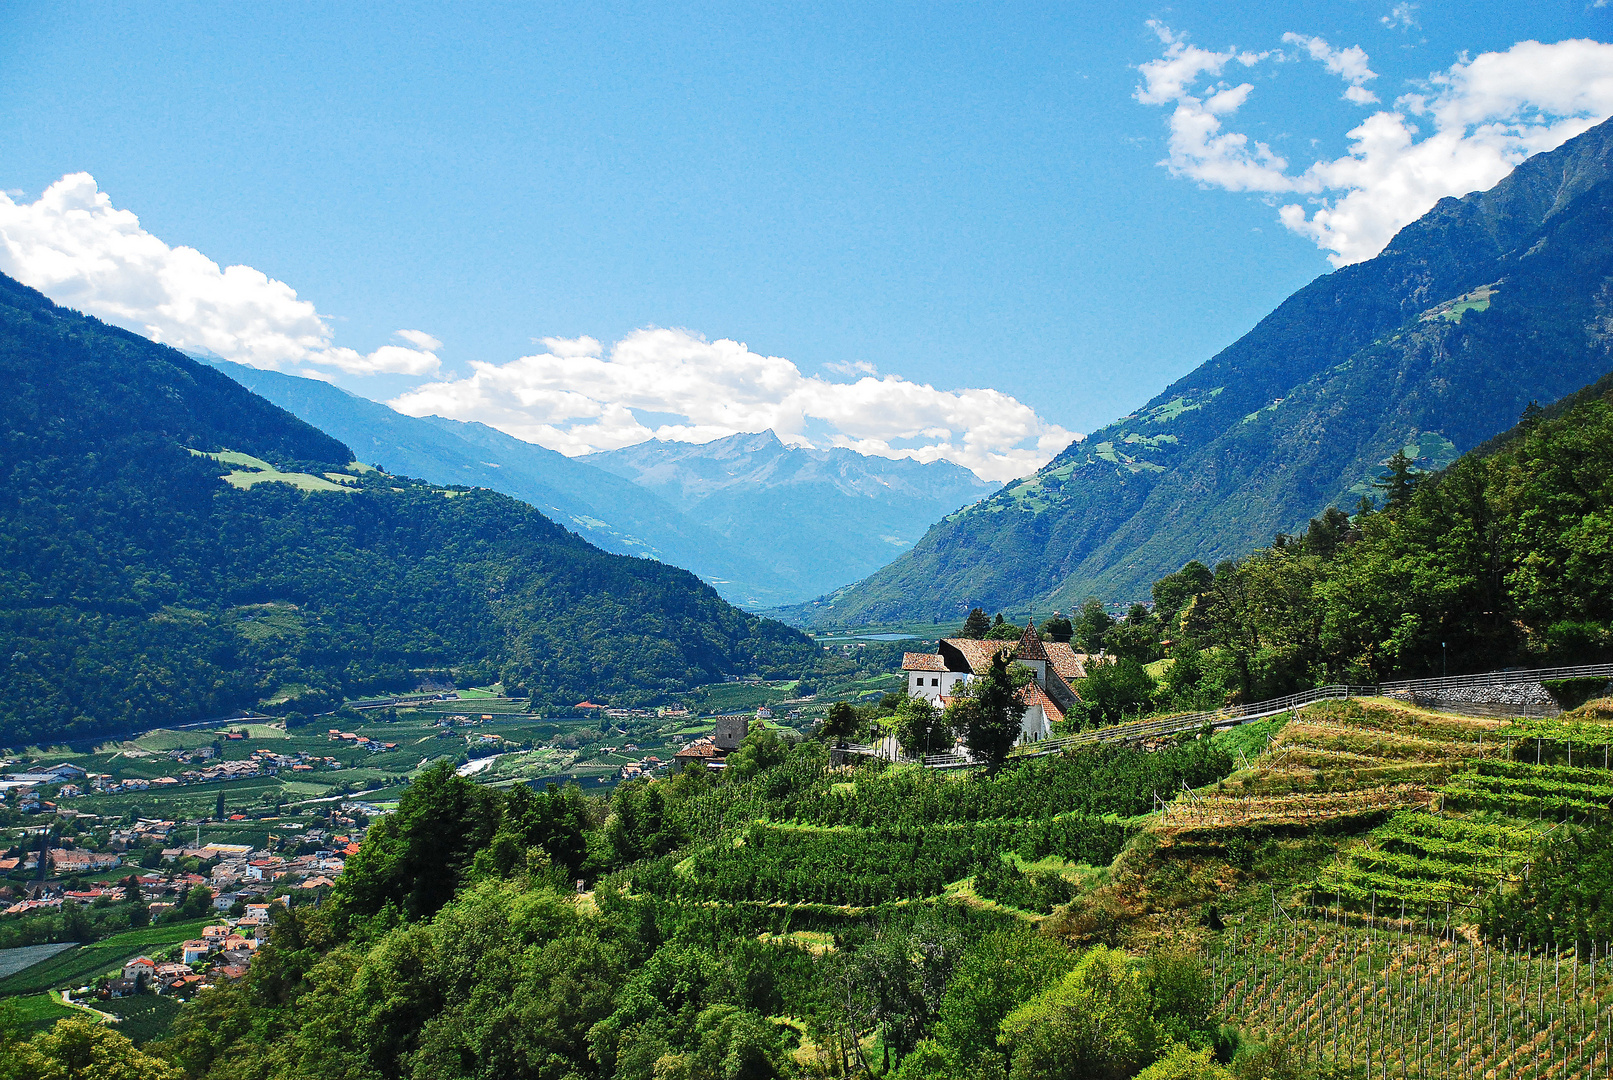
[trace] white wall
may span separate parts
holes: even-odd
[[[962,672],[915,671],[908,673],[908,696],[922,696],[934,702],[941,696],[952,696],[960,692],[962,687],[973,677],[969,674]]]

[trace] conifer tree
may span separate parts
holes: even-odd
[[[1408,504],[1421,476],[1415,471],[1414,461],[1400,449],[1386,462],[1388,473],[1373,484],[1385,494],[1386,509],[1393,511],[1401,509]]]
[[[983,639],[990,630],[992,625],[989,618],[980,607],[976,607],[971,610],[959,635],[962,638],[978,640]]]

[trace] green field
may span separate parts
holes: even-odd
[[[111,1013],[119,1018],[117,1030],[138,1045],[166,1035],[173,1020],[182,1008],[181,1002],[173,997],[148,993],[132,997],[112,1000],[96,1005],[103,1011]]]
[[[772,705],[793,697],[798,683],[791,681],[771,684],[727,683],[708,685],[691,692],[686,699],[689,706],[699,712],[708,714],[750,711],[762,705]]]
[[[236,468],[223,478],[231,485],[244,490],[263,482],[285,482],[305,491],[352,491],[357,489],[349,486],[350,478],[338,473],[326,473],[322,476],[305,473],[283,473],[267,462],[244,453],[231,451],[209,454],[191,449],[192,454],[208,457]]]
[[[314,814],[345,798],[375,804],[394,802],[422,765],[445,759],[459,763],[490,749],[503,755],[495,767],[477,775],[478,782],[502,784],[573,778],[597,791],[612,786],[618,766],[653,755],[669,761],[680,746],[671,736],[710,732],[710,725],[681,718],[632,717],[603,726],[598,717],[542,717],[528,713],[526,700],[501,697],[496,686],[462,691],[462,700],[427,702],[418,707],[369,710],[357,717],[325,718],[288,731],[281,722],[241,723],[218,729],[158,729],[131,740],[104,744],[90,752],[33,749],[28,757],[39,763],[69,762],[119,780],[175,776],[217,761],[247,760],[256,750],[337,760],[341,767],[296,771],[283,767],[278,774],[86,796],[72,801],[72,808],[113,822],[139,817],[160,817],[182,823],[166,842],[169,847],[212,843],[266,845],[271,834],[283,837],[312,824]],[[235,609],[251,632],[287,632],[300,624],[300,614],[288,605],[270,604]],[[747,696],[767,703],[789,696],[798,684],[788,682],[762,686],[718,684],[713,689],[739,698],[721,703],[725,712]],[[395,747],[376,753],[328,736],[332,727]],[[168,755],[195,751],[212,747],[217,757],[186,763]],[[239,822],[215,821],[219,795],[223,794],[225,814],[245,815]],[[127,875],[128,866],[92,876],[110,881]],[[231,740],[229,733],[245,731],[247,738]],[[605,745],[617,747],[616,755],[603,755]],[[498,741],[482,741],[483,734],[498,735]]]
[[[69,950],[6,978],[0,980],[0,997],[38,994],[49,989],[81,985],[91,979],[119,967],[129,959],[191,939],[214,920],[204,919],[127,931],[98,942]]]
[[[0,950],[0,978],[6,977],[31,967],[72,946],[71,944],[42,944]]]
[[[30,1030],[41,1030],[49,1027],[61,1019],[76,1017],[87,1017],[91,1014],[79,1009],[63,1005],[52,995],[45,992],[11,999],[19,1011],[19,1019]]]
[[[820,692],[820,696],[827,699],[861,698],[867,696],[877,696],[887,693],[900,693],[906,685],[906,678],[900,671],[856,680],[826,684]]]

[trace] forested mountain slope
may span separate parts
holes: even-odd
[[[1331,504],[1353,509],[1394,451],[1403,447],[1424,468],[1438,468],[1511,425],[1530,402],[1556,400],[1613,368],[1613,122],[1604,123],[1552,152],[1529,159],[1491,191],[1447,199],[1399,233],[1380,256],[1322,277],[1292,296],[1244,337],[1128,416],[1072,445],[1047,466],[937,526],[907,555],[863,582],[802,612],[806,618],[845,623],[956,615],[969,609],[1073,608],[1085,595],[1143,599],[1151,581],[1195,558],[1210,564],[1249,551],[1279,530],[1293,531]]]
[[[1139,609],[1107,633],[1102,644],[1114,654],[1143,663],[1170,653],[1169,704],[1187,708],[1267,698],[1326,682],[1370,683],[1396,678],[1606,662],[1613,654],[1613,375],[1551,406],[1530,412],[1522,422],[1436,474],[1420,476],[1401,469],[1388,485],[1386,509],[1350,517],[1332,509],[1298,536],[1282,536],[1246,557],[1210,568],[1194,563],[1156,583],[1154,610]]]
[[[779,580],[770,566],[659,497],[612,473],[482,425],[435,417],[412,417],[324,382],[212,359],[209,364],[303,420],[345,441],[362,460],[435,483],[483,487],[519,498],[609,552],[650,557],[694,571],[733,603],[755,606],[800,598],[808,593]],[[860,567],[837,580],[850,580],[868,571]]]
[[[585,696],[637,701],[737,672],[799,667],[816,653],[798,633],[735,610],[689,573],[653,561],[605,554],[516,500],[488,491],[452,491],[354,466],[349,448],[180,353],[60,307],[7,277],[0,281],[0,745],[192,719],[267,700],[313,709],[347,692],[412,687],[426,673],[492,680],[543,702],[571,703]],[[228,449],[234,465],[204,455]]]
[[[931,524],[989,494],[996,487],[954,463],[872,457],[841,448],[822,450],[786,447],[772,431],[738,434],[703,444],[654,441],[586,456],[583,460],[649,490],[766,565],[796,602],[853,582],[890,562],[923,536]]]

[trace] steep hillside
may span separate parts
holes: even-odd
[[[495,679],[540,702],[572,703],[583,696],[644,701],[731,673],[799,667],[816,653],[800,634],[733,609],[691,574],[655,562],[603,553],[518,501],[491,492],[444,489],[354,465],[349,448],[175,351],[54,305],[35,291],[0,276],[0,670],[0,745],[190,719],[260,702],[309,709],[326,706],[343,693],[414,686],[424,676]]]
[[[433,416],[418,419],[319,381],[213,359],[210,363],[245,387],[347,443],[365,461],[436,483],[483,487],[519,498],[608,552],[651,557],[696,572],[731,602],[754,607],[799,598],[803,593],[776,579],[771,568],[670,504],[621,477],[477,423],[466,423]],[[844,581],[867,572],[846,573]]]
[[[1210,564],[1250,550],[1279,530],[1293,531],[1331,504],[1352,509],[1398,448],[1427,468],[1439,467],[1510,426],[1532,401],[1550,402],[1613,370],[1613,123],[1609,121],[1552,152],[1528,160],[1490,191],[1447,200],[1403,230],[1377,258],[1327,275],[1296,293],[1248,334],[1135,412],[1074,444],[1041,470],[937,525],[909,554],[860,584],[809,608],[805,617],[842,623],[957,615],[971,608],[1072,608],[1087,594],[1114,599],[1145,598],[1151,581],[1195,558]]]
[[[885,565],[916,542],[933,522],[988,495],[995,487],[950,462],[923,463],[866,456],[844,449],[816,450],[786,447],[772,431],[736,435],[699,445],[656,441],[587,456],[583,460],[646,488],[767,564],[802,599],[847,584]]]
[[[1383,511],[1348,516],[1333,510],[1297,536],[1278,535],[1270,545],[1211,569],[1195,563],[1155,584],[1153,612],[1139,610],[1083,646],[1144,663],[1170,656],[1173,662],[1156,703],[1177,708],[1217,707],[1229,701],[1261,700],[1324,683],[1366,683],[1490,670],[1606,663],[1613,654],[1613,376],[1563,400],[1571,407],[1531,410],[1527,420],[1436,474],[1396,478]],[[1088,686],[1082,696],[1096,708],[1103,700]]]

